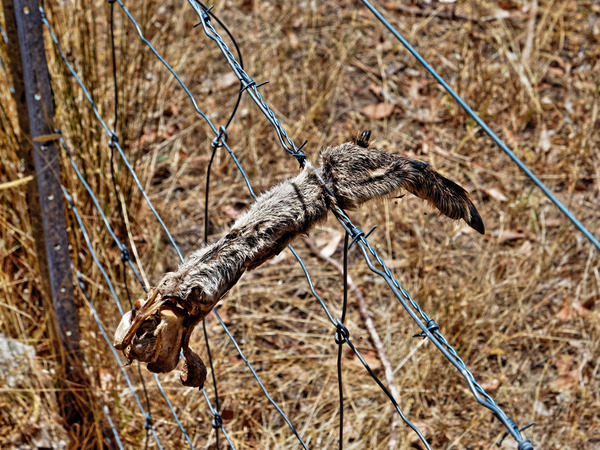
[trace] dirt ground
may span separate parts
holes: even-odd
[[[348,215],[363,231],[379,226],[368,239],[398,280],[434,321],[481,385],[518,426],[538,423],[522,433],[539,449],[592,449],[600,447],[600,276],[598,251],[359,1],[297,2],[218,1],[213,11],[229,28],[241,50],[245,70],[258,83],[263,97],[296,144],[317,164],[319,149],[355,139],[362,129],[371,129],[376,147],[424,161],[468,190],[486,225],[485,236],[440,214],[412,195],[367,204]],[[373,4],[596,237],[600,237],[600,4],[592,0],[378,1]],[[102,407],[106,407],[124,448],[157,448],[142,415],[80,289],[76,289],[88,392],[79,396],[90,412],[84,430],[69,431],[61,422],[56,398],[61,366],[48,299],[43,294],[25,193],[25,173],[9,76],[0,77],[0,324],[3,346],[20,365],[0,362],[0,447],[5,448],[99,448],[113,436]],[[211,242],[220,237],[252,201],[242,176],[225,148],[217,150],[210,177],[208,217],[204,213],[206,173],[214,134],[195,109],[187,94],[142,41],[118,3],[113,4],[118,95],[118,140],[184,256],[203,244],[206,219]],[[219,314],[274,400],[281,406],[309,448],[336,448],[339,440],[339,406],[335,332],[293,255],[288,250],[243,277],[218,306]],[[506,430],[488,409],[478,405],[461,375],[428,340],[412,336],[421,332],[380,277],[369,271],[356,244],[349,251],[350,292],[346,322],[352,341],[384,384],[392,389],[403,413],[423,432],[432,448],[493,449]],[[112,184],[109,139],[46,33],[46,45],[57,113],[56,123],[120,240],[126,242],[135,266],[150,287],[180,260],[117,154],[113,160],[118,197]],[[188,2],[125,2],[144,34],[188,86],[199,107],[217,127],[227,123],[240,86],[215,43],[206,36]],[[237,449],[299,448],[299,442],[270,403],[214,315],[206,320],[224,427]],[[68,0],[44,5],[66,56],[89,89],[101,115],[112,128],[115,102],[110,39],[110,3]],[[344,403],[344,448],[423,448],[354,354],[345,346],[342,355]],[[275,131],[246,93],[229,128],[227,141],[257,194],[298,172],[298,162],[281,148]],[[62,182],[73,197],[93,246],[124,310],[144,292],[129,268],[124,273],[120,253],[65,154],[61,152]],[[344,234],[335,217],[294,243],[319,293],[335,317],[341,316],[342,278],[334,262],[341,263]],[[158,376],[195,448],[217,448],[212,418],[202,392],[181,385],[178,371]],[[80,273],[110,339],[121,318],[104,276],[95,264],[71,210],[66,210],[73,265]],[[153,427],[164,449],[189,446],[149,371],[134,364],[125,369],[145,409],[147,390]],[[206,347],[200,327],[191,344],[206,361]],[[210,375],[205,390],[214,406],[215,394]],[[7,43],[1,41],[0,56],[7,71]],[[518,448],[510,436],[500,447]]]

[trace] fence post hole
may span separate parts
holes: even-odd
[[[55,329],[49,332],[58,338],[61,369],[57,371],[55,381],[59,391],[58,399],[62,415],[71,435],[76,439],[90,431],[86,426],[86,419],[91,412],[79,344],[79,324],[75,302],[61,183],[58,147],[53,122],[55,112],[48,68],[46,59],[40,10],[38,0],[2,0],[7,34],[9,38],[8,49],[20,130],[20,145],[27,172],[35,176],[29,185],[27,196],[43,289],[53,308]]]

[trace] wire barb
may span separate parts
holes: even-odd
[[[432,334],[439,331],[439,327],[435,321],[435,320],[431,318],[427,320],[425,325],[428,331]],[[423,332],[421,333],[412,335],[413,338],[418,337],[426,338],[429,336]]]
[[[212,424],[213,428],[218,429],[222,428],[223,424],[222,416],[217,413],[216,412],[213,416],[213,419]]]

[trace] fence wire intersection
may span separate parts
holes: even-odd
[[[434,320],[429,317],[403,288],[368,241],[366,234],[354,225],[343,210],[336,208],[332,211],[351,238],[359,247],[369,269],[383,278],[399,301],[423,332],[458,370],[465,379],[477,402],[488,408],[500,420],[517,442],[520,450],[533,449],[531,442],[523,438],[517,425],[502,410],[476,381],[472,374],[453,348],[443,336]],[[198,2],[187,0],[199,17],[205,34],[216,42],[241,84],[241,92],[246,91],[273,126],[284,150],[296,158],[302,168],[308,160],[301,147],[296,146],[259,92],[257,84],[243,69],[211,23],[208,8]],[[206,115],[199,108],[193,96],[178,75],[160,55],[143,35],[138,24],[120,0],[113,0],[118,3],[133,24],[142,40],[177,80],[189,96],[198,114],[203,117],[216,136],[212,147],[225,147],[243,177],[252,197],[256,198],[249,181],[239,162],[228,145],[226,127],[215,127]],[[403,420],[415,430],[425,445],[430,448],[423,436],[404,416],[393,398],[373,373],[349,340],[349,332],[339,319],[334,319],[321,297],[317,294],[305,264],[290,245],[290,249],[301,265],[313,294],[320,303],[329,319],[336,328],[336,334],[353,349],[361,361],[390,399]],[[600,244],[531,172],[519,159],[507,152],[511,158],[583,233],[600,250]],[[94,101],[66,58],[46,18],[44,10],[40,8],[43,22],[50,34],[62,58],[81,87],[97,118],[113,141],[114,132],[110,130],[100,116]],[[168,229],[156,211],[117,141],[115,146],[150,208],[158,220],[182,262],[182,256]],[[286,421],[303,446],[307,448],[290,421],[271,398],[251,365],[243,355],[239,347],[215,310],[216,316],[243,359],[250,369],[266,395]],[[361,0],[389,30],[423,63],[422,59],[368,1]],[[103,335],[107,338],[78,271],[78,279]],[[505,152],[503,144],[475,113],[474,118]],[[96,262],[108,282],[121,313],[122,309],[106,274],[97,260],[87,237],[85,238]],[[116,237],[103,213],[103,220],[119,249],[127,249]],[[207,394],[202,390],[216,421],[220,417],[209,402]],[[74,208],[73,200],[65,189],[64,193],[70,207]],[[432,75],[446,88],[447,84],[433,70]],[[139,282],[143,284],[133,264],[128,261]],[[221,422],[219,426],[231,446],[231,442],[227,436]],[[82,180],[90,194],[95,198],[88,185]],[[381,269],[376,268],[371,259],[375,259]],[[141,411],[143,407],[132,389]],[[78,222],[85,236],[85,231],[79,217]],[[188,433],[179,425],[189,442]],[[159,446],[158,437],[151,429]],[[67,149],[61,136],[61,144]],[[171,410],[175,413],[165,394]],[[95,205],[102,211],[95,199]],[[115,351],[107,340],[117,359]],[[131,389],[131,383],[124,372]]]
[[[522,437],[519,428],[511,418],[502,410],[476,381],[472,373],[467,369],[466,365],[440,332],[439,328],[433,319],[429,318],[419,306],[401,286],[399,281],[395,279],[375,249],[370,245],[364,232],[354,225],[346,214],[340,208],[334,208],[334,213],[344,228],[359,245],[370,270],[383,277],[403,306],[423,331],[424,335],[428,337],[444,355],[459,371],[466,381],[477,402],[491,410],[494,415],[499,419],[518,443],[520,450],[533,449],[531,441]],[[212,25],[206,7],[199,2],[192,0],[187,0],[199,17],[206,35],[215,41],[235,74],[247,88],[248,93],[276,130],[279,136],[286,136],[292,151],[282,143],[285,150],[297,158],[303,167],[305,156],[297,157],[298,149],[282,127],[280,121],[276,119],[274,114],[260,95],[254,81],[240,66],[226,44]],[[377,261],[384,270],[377,270],[368,257],[367,250]],[[411,306],[420,314],[423,321],[419,319],[411,308]]]
[[[151,210],[161,225],[171,244],[183,263],[183,258],[171,234],[154,207],[135,172],[129,163],[125,154],[117,140],[111,139],[114,135],[100,115],[96,105],[89,92],[72,66],[66,58],[58,40],[52,29],[48,21],[43,7],[39,7],[42,17],[42,21],[48,32],[62,59],[82,90],[86,99],[90,104],[97,119],[105,130],[117,150]],[[303,447],[308,448],[294,427],[289,419],[268,392],[250,363],[218,314],[216,310],[212,310],[228,336],[232,341],[241,358],[249,368],[266,396],[286,422]],[[216,425],[223,432],[226,439],[232,448],[234,447],[224,428],[219,413],[209,404],[209,409],[213,414]],[[112,285],[96,257],[94,261],[97,264],[112,289]],[[239,163],[229,148],[228,149],[230,154],[236,163],[237,167],[241,170]],[[121,3],[119,2],[128,15],[131,20],[135,22],[133,18]],[[207,117],[197,107],[197,111],[210,123]],[[167,67],[170,67],[162,58],[155,50],[155,54],[160,58]],[[249,181],[246,176],[245,178],[248,186],[254,197]],[[113,288],[111,291],[118,303],[118,298]],[[142,32],[136,22],[136,28],[140,34]],[[208,400],[208,397],[203,388],[204,397]],[[117,241],[117,244],[121,250],[123,246]],[[151,44],[144,37],[144,41],[149,45]],[[192,448],[191,440],[186,439]],[[171,408],[172,406],[167,398],[167,402]],[[68,202],[70,197],[72,202],[72,197],[68,196],[67,200]],[[183,429],[182,431],[186,436],[187,434]],[[170,69],[175,76],[174,70]],[[144,287],[143,283],[138,279],[142,285]],[[212,128],[219,134],[214,127]],[[103,213],[100,208],[101,215]],[[88,234],[84,232],[84,236]],[[109,233],[115,237],[113,233]],[[89,247],[91,250],[91,243]]]

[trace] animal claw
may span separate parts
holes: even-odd
[[[369,146],[369,142],[371,135],[371,130],[363,130],[360,137],[357,139],[356,144],[361,147],[366,148],[370,147]]]

